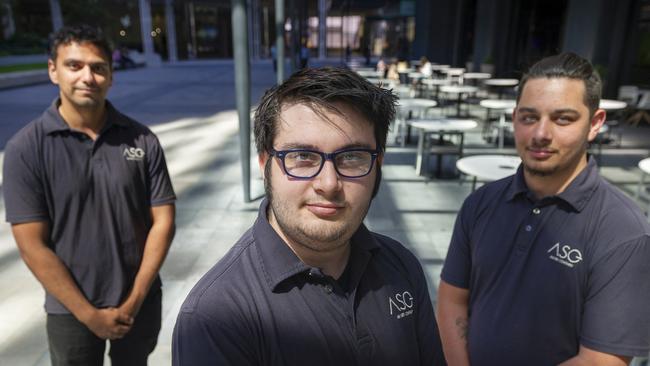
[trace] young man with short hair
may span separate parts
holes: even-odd
[[[255,114],[255,139],[267,197],[262,203],[257,220],[228,253],[196,285],[181,308],[173,336],[173,365],[180,365],[440,365],[444,363],[437,327],[423,271],[417,259],[399,243],[389,238],[369,231],[362,222],[378,189],[388,127],[395,114],[395,97],[390,91],[374,86],[350,70],[330,68],[300,70],[282,84],[269,90],[262,99]]]
[[[650,229],[645,217],[631,200],[601,177],[594,159],[587,154],[588,143],[593,141],[605,120],[605,111],[599,108],[601,81],[591,64],[575,54],[568,53],[542,59],[522,78],[513,117],[515,142],[522,163],[515,175],[483,186],[466,199],[458,216],[442,273],[438,296],[438,316],[447,362],[454,365],[626,365],[633,356],[647,355],[650,347]]]
[[[147,128],[117,111],[105,98],[112,82],[111,52],[107,42],[96,30],[87,26],[63,27],[54,37],[48,67],[51,81],[59,87],[59,96],[43,114],[23,128],[7,143],[4,162],[3,185],[7,217],[22,258],[46,291],[47,332],[52,365],[102,365],[106,340],[110,340],[110,355],[114,365],[146,365],[148,356],[155,348],[161,323],[161,284],[158,274],[173,237],[175,196],[167,170],[163,152],[155,135]]]

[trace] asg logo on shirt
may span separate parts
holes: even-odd
[[[145,153],[143,149],[139,148],[132,147],[128,147],[124,149],[123,154],[126,160],[133,160],[140,161],[144,159]]]
[[[414,299],[408,290],[403,292],[399,292],[394,295],[389,297],[389,303],[390,315],[396,317],[396,319],[401,319],[412,314],[413,312]]]
[[[552,254],[548,257],[557,262],[572,268],[583,259],[582,254],[578,249],[573,249],[567,245],[562,245],[558,242],[550,248],[547,252]]]

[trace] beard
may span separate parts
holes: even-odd
[[[265,169],[264,190],[269,203],[267,211],[267,218],[272,213],[276,223],[286,238],[296,244],[317,252],[326,252],[334,250],[348,244],[350,239],[360,226],[368,211],[370,206],[370,200],[363,211],[358,215],[352,217],[329,220],[325,219],[321,219],[316,222],[309,220],[309,222],[301,222],[293,208],[287,203],[282,200],[276,200],[273,194],[273,190],[271,182],[271,164],[272,158],[269,158],[265,165]]]

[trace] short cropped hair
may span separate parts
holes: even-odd
[[[584,104],[588,107],[591,117],[598,108],[602,92],[602,82],[599,75],[590,62],[574,53],[569,52],[545,58],[534,64],[522,78],[518,88],[517,97],[517,103],[519,101],[525,85],[529,79],[546,78],[566,78],[583,81],[585,86]]]
[[[295,73],[279,86],[272,87],[265,93],[256,109],[254,117],[254,131],[256,148],[258,153],[271,152],[278,127],[278,122],[282,108],[286,105],[300,103],[308,106],[318,113],[321,108],[337,113],[341,113],[335,104],[340,103],[355,109],[373,126],[377,149],[381,152],[385,151],[388,129],[395,116],[395,105],[397,98],[391,91],[374,85],[353,71],[348,69],[332,67],[306,68]]]
[[[110,44],[99,29],[86,25],[77,25],[73,26],[65,26],[55,33],[50,43],[50,59],[56,61],[58,49],[59,46],[66,45],[73,43],[90,43],[97,47],[104,55],[109,62],[109,65],[112,64],[112,50]]]

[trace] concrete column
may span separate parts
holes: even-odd
[[[168,57],[168,61],[172,63],[176,62],[178,60],[177,41],[176,36],[175,21],[174,4],[174,0],[165,0],[165,15],[166,23],[167,39]]]
[[[64,24],[59,0],[49,0],[50,7],[51,13],[51,17],[53,25],[53,31],[55,32],[62,28]]]
[[[275,11],[276,39],[275,43],[277,59],[277,85],[281,84],[284,80],[285,62],[285,51],[284,32],[285,34],[284,25],[285,21],[284,10],[284,0],[275,0]]]
[[[248,40],[248,18],[246,8],[246,0],[231,0],[232,11],[231,15],[232,23],[233,44],[235,73],[236,97],[236,101],[239,119],[239,128],[240,150],[242,174],[243,192],[244,202],[251,202],[250,181],[250,150],[251,146],[250,135],[250,65],[247,42]]]
[[[7,39],[13,36],[16,32],[14,19],[13,17],[13,13],[10,1],[6,0],[0,1],[0,6],[3,8],[2,13],[3,15],[1,20],[3,35],[3,39]]]
[[[319,21],[318,25],[319,29],[318,34],[319,39],[318,44],[318,58],[322,60],[327,57],[327,26],[326,22],[327,18],[327,14],[329,6],[327,0],[318,0]]]
[[[568,6],[562,45],[562,51],[571,51],[589,60],[593,61],[597,46],[601,41],[599,37],[599,29],[603,18],[602,14],[603,4],[603,0],[570,0]]]
[[[160,57],[155,54],[151,32],[152,32],[152,24],[151,15],[150,0],[139,0],[140,24],[144,57],[148,66],[159,66],[161,63]]]

